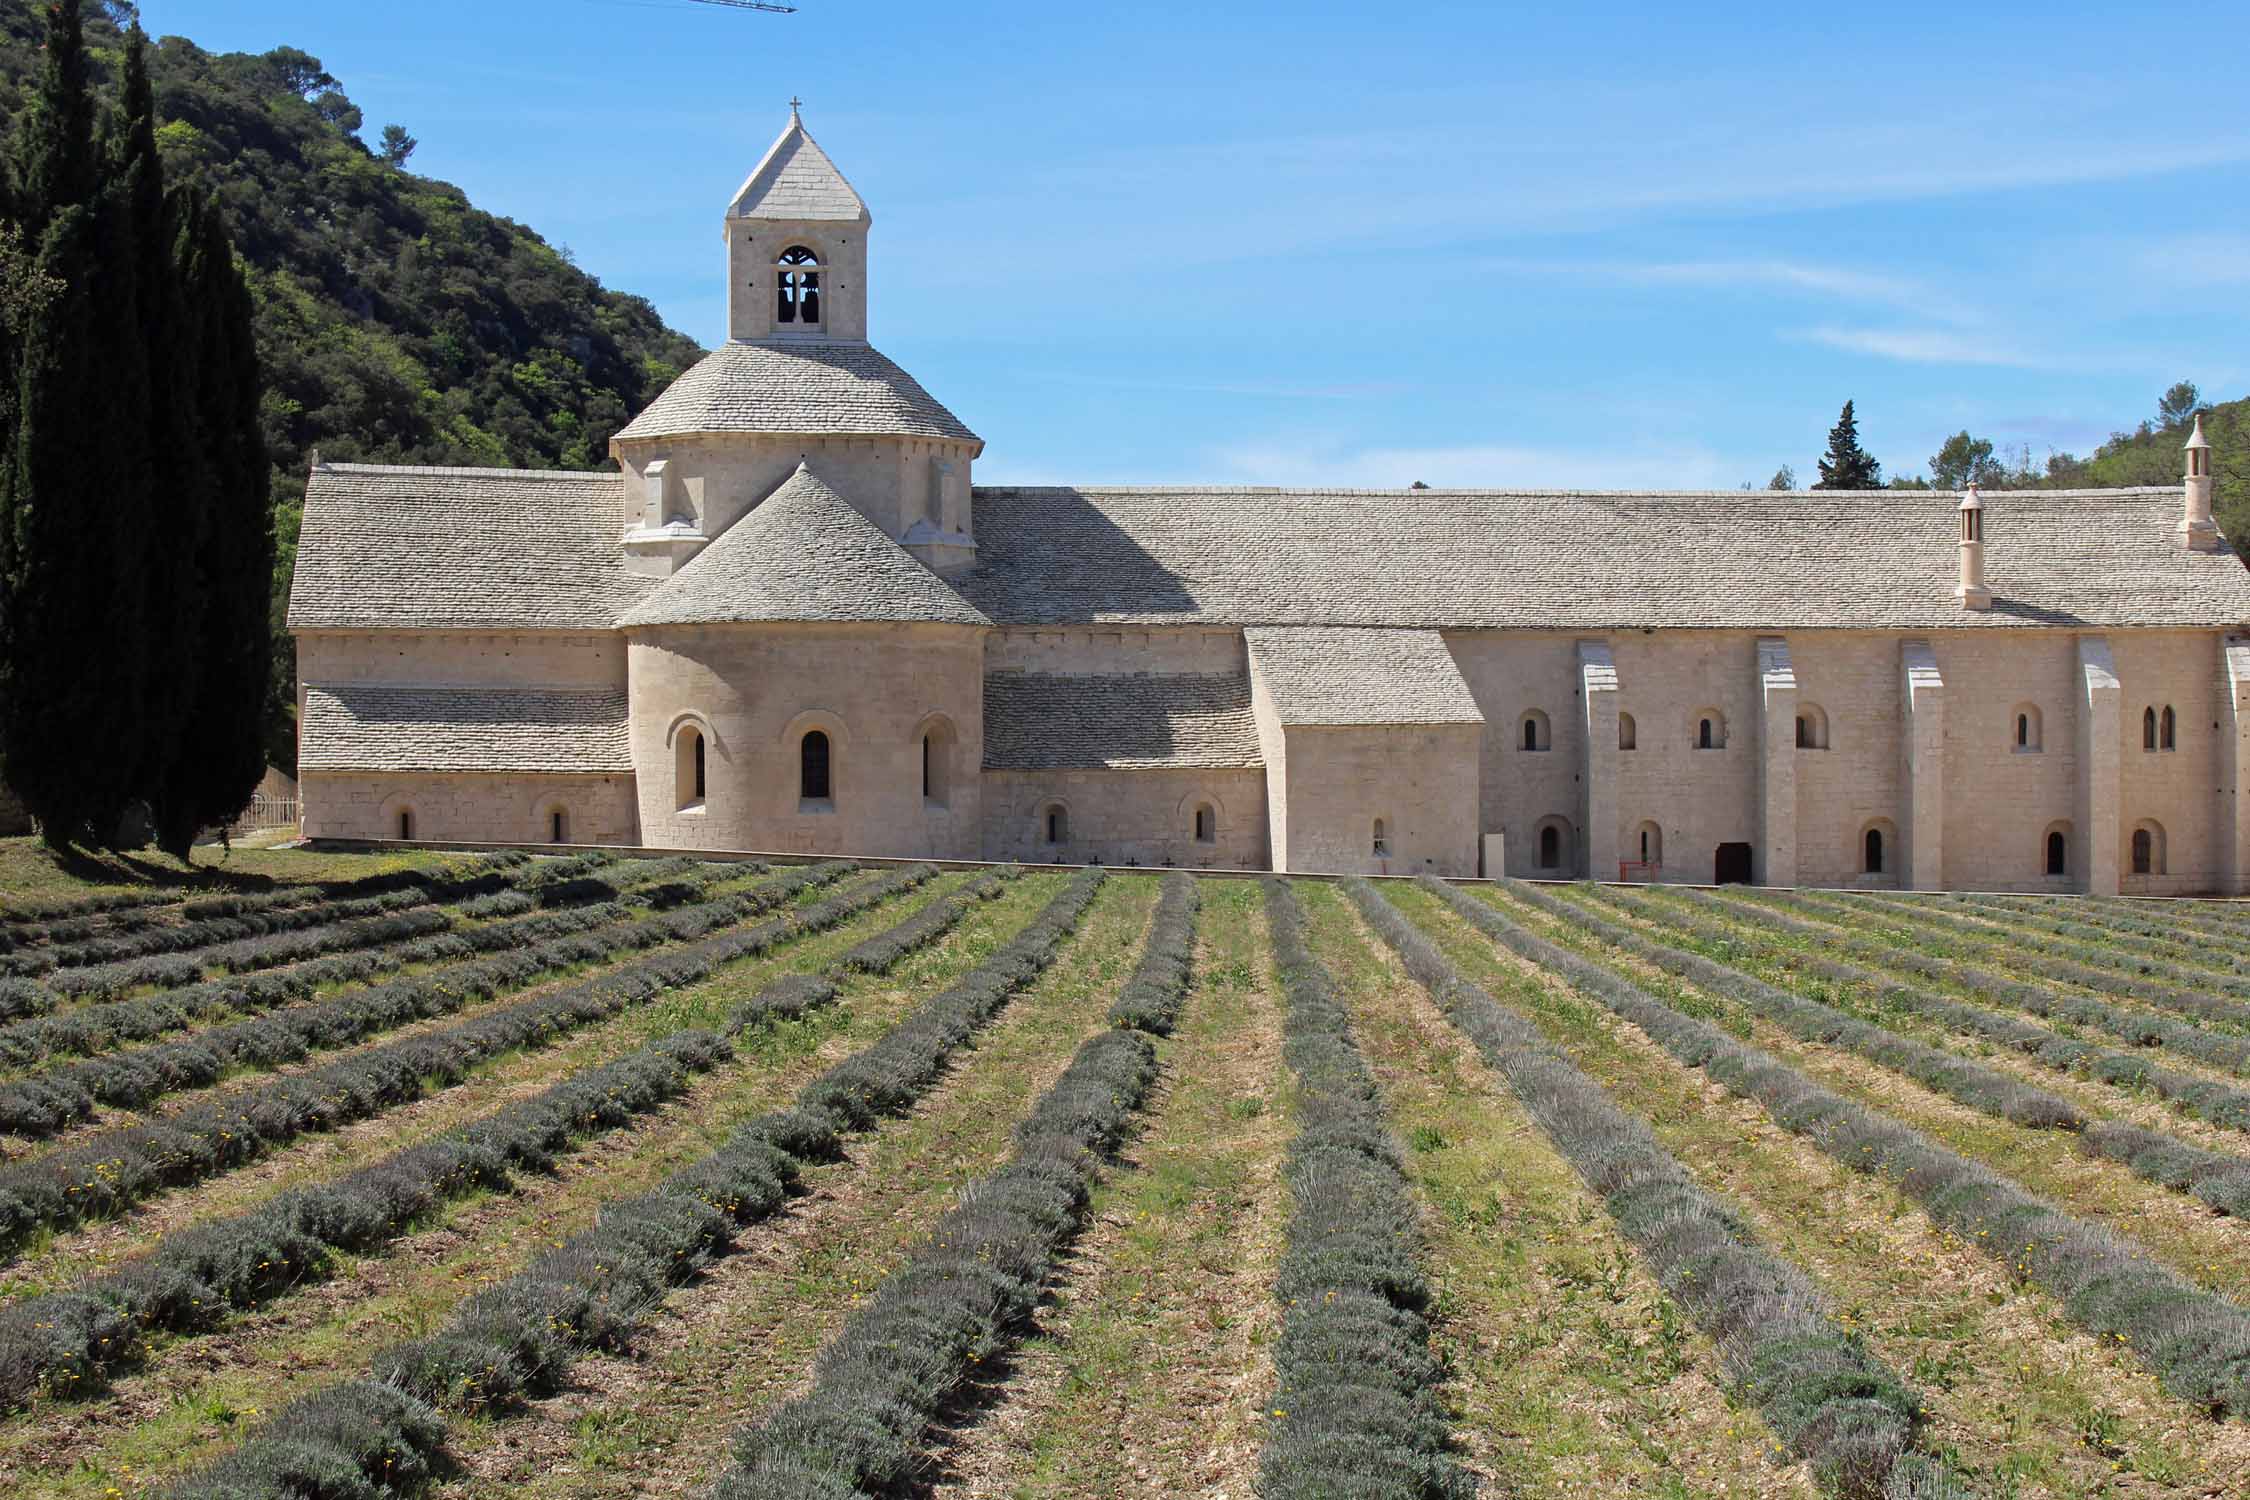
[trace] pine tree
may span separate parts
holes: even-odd
[[[39,227],[38,271],[63,283],[65,289],[28,322],[20,347],[17,425],[0,545],[0,759],[7,779],[53,846],[115,842],[124,810],[138,798],[143,764],[145,569],[152,467],[145,416],[149,385],[137,282],[138,248],[133,195],[128,181],[102,182],[92,129],[80,16],[75,4],[50,5],[45,59],[24,133],[19,172],[27,221]]]
[[[159,843],[183,857],[197,830],[231,821],[247,805],[264,773],[271,648],[268,595],[275,553],[270,478],[259,419],[262,381],[255,348],[251,297],[217,210],[207,202],[192,209],[182,264],[186,299],[201,310],[194,424],[209,496],[196,559],[206,590],[194,644],[199,663],[197,686],[166,773],[155,792]]]
[[[1829,434],[1827,454],[1818,461],[1820,479],[1812,488],[1816,490],[1868,490],[1881,488],[1881,465],[1864,451],[1859,444],[1853,401],[1847,400],[1842,408],[1839,420]]]

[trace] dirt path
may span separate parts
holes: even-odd
[[[1287,1204],[1280,1168],[1291,1125],[1283,1100],[1279,1002],[1258,883],[1222,880],[1205,884],[1194,983],[1177,1036],[1165,1046],[1164,1092],[1147,1106],[1148,1127],[1092,1198],[1091,1217],[1068,1270],[991,1405],[942,1452],[932,1494],[945,1497],[1249,1497],[1260,1455],[1259,1419],[1273,1384],[1268,1346],[1279,1323],[1272,1290]]]

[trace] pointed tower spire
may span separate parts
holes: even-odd
[[[2203,431],[2203,413],[2195,413],[2192,432],[2184,445],[2186,466],[2183,513],[2177,534],[2180,545],[2188,550],[2216,551],[2221,543],[2212,515],[2213,491],[2212,448]]]
[[[803,339],[859,342],[866,338],[866,234],[872,219],[863,201],[803,125],[800,100],[792,96],[790,120],[731,200],[723,226],[729,254],[729,337],[734,340]]]

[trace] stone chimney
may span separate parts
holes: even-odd
[[[1971,483],[1960,505],[1959,581],[1956,591],[1957,603],[1966,610],[1988,610],[1993,603],[1991,591],[1986,587],[1983,548],[1983,509],[1977,484]]]
[[[2221,539],[2212,517],[2213,486],[2211,446],[2203,431],[2202,415],[2199,411],[2194,418],[2193,430],[2185,445],[2184,510],[2177,532],[2179,543],[2185,550],[2216,551]]]

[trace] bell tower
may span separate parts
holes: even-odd
[[[864,203],[804,127],[797,100],[791,100],[791,120],[737,192],[725,216],[724,231],[728,255],[728,331],[731,341],[866,341],[866,243],[871,217]]]

